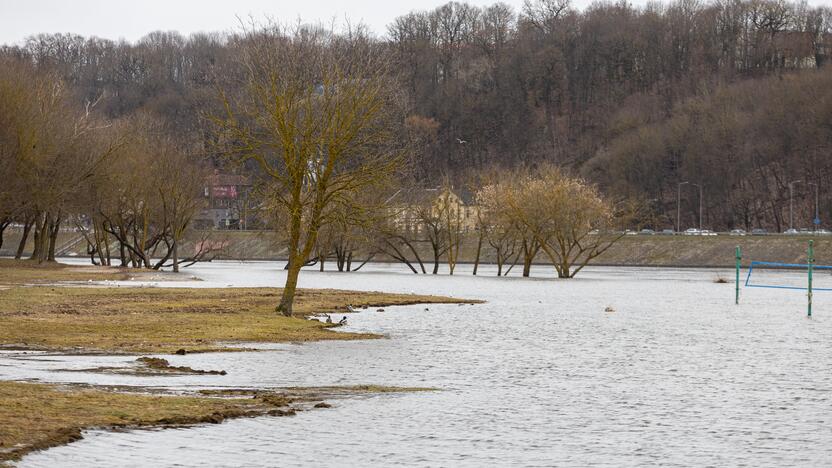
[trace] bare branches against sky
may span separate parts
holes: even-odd
[[[151,32],[159,30],[175,30],[186,35],[191,33],[238,30],[240,19],[251,16],[260,19],[267,17],[283,22],[342,22],[364,23],[376,34],[385,35],[387,26],[394,18],[414,10],[429,10],[443,4],[445,0],[410,0],[403,2],[384,0],[322,0],[311,2],[292,0],[237,0],[233,1],[165,0],[110,0],[31,0],[27,1],[0,0],[0,44],[19,44],[27,37],[40,33],[71,33],[88,36],[135,41]],[[501,0],[518,12],[522,7],[522,0]],[[492,4],[497,0],[468,0],[469,4],[481,6]],[[573,7],[585,8],[592,0],[573,0]],[[808,0],[810,5],[832,5],[832,0]],[[648,0],[632,0],[635,5],[645,4]]]

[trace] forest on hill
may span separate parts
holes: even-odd
[[[611,197],[639,198],[647,208],[637,224],[660,229],[676,225],[677,196],[681,199],[681,228],[697,225],[700,196],[693,184],[702,185],[704,226],[713,229],[765,227],[779,231],[788,227],[791,182],[799,227],[805,227],[814,216],[814,190],[819,192],[819,214],[825,225],[832,216],[832,199],[829,195],[832,166],[832,70],[826,63],[832,58],[832,9],[779,0],[678,0],[635,7],[625,2],[600,2],[580,11],[564,0],[532,0],[518,12],[501,2],[483,8],[453,1],[430,11],[415,11],[401,15],[385,31],[361,32],[394,57],[388,72],[403,92],[406,118],[400,130],[412,149],[405,185],[435,187],[445,178],[464,185],[472,173],[497,166],[507,168],[553,164],[595,183]],[[242,73],[234,59],[242,41],[240,33],[203,33],[185,37],[175,32],[155,32],[135,43],[63,34],[35,35],[19,45],[0,46],[1,59],[31,62],[39,72],[60,75],[78,104],[112,121],[141,115],[201,149],[190,153],[219,168],[225,162],[214,153],[208,116],[221,111],[217,82]]]

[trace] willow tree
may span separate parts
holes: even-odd
[[[394,170],[402,158],[397,136],[402,120],[398,111],[400,101],[394,79],[388,72],[389,59],[382,46],[362,32],[353,30],[340,34],[320,28],[302,27],[292,30],[272,25],[262,29],[250,30],[235,39],[236,55],[241,62],[243,73],[223,84],[220,93],[225,112],[216,120],[221,130],[221,140],[228,145],[230,154],[241,161],[254,161],[263,175],[269,203],[263,205],[284,212],[277,217],[285,220],[288,260],[286,281],[277,311],[290,317],[300,270],[314,250],[318,234],[339,205],[351,203],[351,195],[381,182]]]
[[[500,172],[478,191],[477,198],[482,208],[488,236],[496,241],[495,249],[513,251],[515,242],[522,244],[525,259],[524,276],[527,276],[533,257],[539,249],[550,260],[560,278],[572,278],[583,268],[610,248],[624,234],[614,229],[615,225],[626,222],[628,216],[600,193],[596,187],[579,178],[570,177],[562,173],[558,166],[542,165],[533,171],[522,169]],[[528,254],[530,244],[534,249],[530,259]]]
[[[479,207],[478,214],[478,224],[482,235],[494,251],[497,265],[497,276],[503,276],[503,267],[509,263],[513,264],[519,258],[520,252],[517,245],[521,242],[519,231],[513,217],[507,208],[505,201],[507,185],[488,180],[476,193],[476,200]]]
[[[515,189],[508,192],[505,202],[516,222],[529,230],[554,266],[559,278],[572,278],[588,264],[606,251],[623,236],[622,232],[613,230],[616,224],[624,221],[625,212],[617,211],[614,204],[603,196],[595,186],[581,179],[567,176],[556,166],[542,165],[535,172],[526,174],[515,180]]]
[[[76,104],[71,87],[54,72],[39,72],[29,61],[0,58],[0,160],[0,225],[10,217],[24,222],[24,231],[16,257],[21,257],[30,229],[34,229],[34,246],[31,258],[40,262],[55,260],[56,242],[60,227],[69,214],[77,210],[79,188],[116,150],[121,143],[118,139],[107,140],[105,144],[98,144],[102,131],[109,126],[94,111],[97,102],[87,102],[83,108]]]

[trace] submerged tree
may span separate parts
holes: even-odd
[[[528,228],[543,251],[555,267],[559,278],[572,278],[589,263],[612,246],[624,234],[613,230],[616,217],[623,215],[616,212],[613,204],[602,196],[596,187],[579,178],[567,177],[558,167],[545,165],[531,175],[522,179],[518,187],[506,201],[516,215],[516,221]]]
[[[315,249],[318,235],[330,212],[340,205],[351,203],[351,194],[382,182],[402,160],[396,132],[402,121],[398,109],[399,103],[395,81],[388,72],[388,59],[384,49],[362,31],[351,30],[342,35],[324,29],[303,27],[290,31],[272,24],[268,28],[246,31],[236,45],[244,74],[222,86],[221,97],[226,113],[215,119],[231,155],[241,161],[255,161],[265,176],[272,208],[285,212],[288,261],[287,279],[277,311],[290,317],[300,270]]]
[[[602,196],[596,187],[581,179],[567,176],[556,166],[544,165],[534,171],[516,170],[507,172],[501,176],[499,182],[484,186],[478,193],[478,199],[483,205],[484,219],[488,219],[488,231],[501,250],[507,248],[503,235],[512,232],[516,242],[522,245],[525,260],[524,273],[526,277],[532,260],[538,251],[542,251],[554,266],[559,278],[572,278],[588,264],[612,246],[623,234],[615,229],[615,224],[623,221],[625,212],[616,210],[614,204]]]

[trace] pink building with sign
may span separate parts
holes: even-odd
[[[205,207],[195,221],[195,226],[199,229],[247,229],[247,220],[250,211],[249,198],[251,187],[250,179],[242,175],[221,173],[217,170],[206,178],[203,194],[205,201]]]

